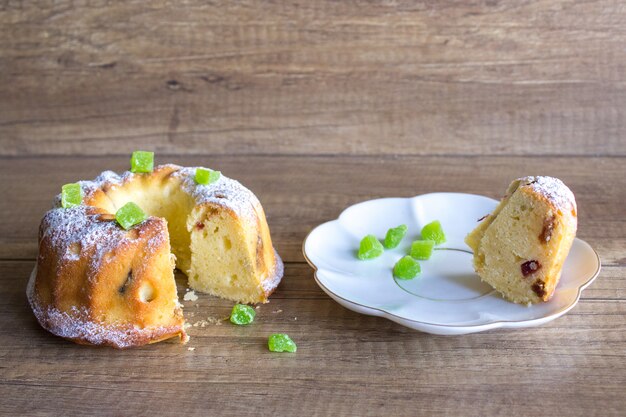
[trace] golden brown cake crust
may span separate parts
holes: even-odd
[[[32,271],[27,290],[27,297],[36,318],[43,328],[56,335],[79,344],[108,346],[120,349],[135,347],[157,342],[178,336],[183,344],[189,339],[183,327],[182,314],[180,324],[149,328],[138,328],[130,324],[117,326],[113,325],[108,326],[93,321],[88,313],[77,309],[69,313],[61,311],[53,306],[42,303],[34,289],[37,270],[36,268]]]
[[[568,187],[558,178],[543,176],[530,176],[517,179],[514,183],[518,182],[520,188],[529,192],[533,193],[536,197],[544,200],[553,207],[556,212],[562,214],[569,214],[577,218],[577,205],[574,195]]]
[[[235,181],[223,176],[215,185],[199,187],[193,180],[194,168],[185,168],[174,165],[160,165],[150,174],[134,174],[129,172],[119,175],[107,170],[93,181],[80,181],[83,194],[83,205],[71,208],[60,208],[60,196],[56,197],[55,208],[46,213],[40,225],[38,262],[27,287],[27,295],[35,316],[42,326],[54,334],[83,344],[106,345],[121,348],[143,345],[178,336],[184,343],[187,339],[181,307],[178,303],[175,282],[172,274],[173,264],[166,221],[159,217],[151,217],[127,231],[116,225],[114,213],[120,204],[119,197],[127,198],[126,193],[140,201],[148,188],[163,189],[163,197],[167,202],[169,193],[178,190],[191,198],[196,210],[218,210],[231,216],[242,224],[254,224],[252,238],[258,240],[257,257],[254,263],[260,280],[260,301],[264,302],[279,284],[284,272],[283,262],[273,248],[262,208],[255,195]]]
[[[150,218],[128,231],[118,226],[111,215],[96,207],[80,206],[67,209],[54,209],[45,214],[41,224],[38,262],[28,286],[27,295],[34,313],[41,325],[54,334],[85,344],[107,345],[119,348],[137,346],[179,335],[182,341],[186,339],[182,312],[173,299],[176,295],[175,282],[166,283],[162,291],[173,294],[172,299],[157,297],[147,302],[141,300],[141,292],[144,286],[157,287],[164,285],[154,281],[153,272],[172,275],[165,221],[158,218]]]
[[[562,267],[574,239],[577,227],[577,207],[573,192],[560,180],[552,177],[532,176],[517,179],[511,183],[504,198],[492,213],[485,217],[475,229],[464,240],[474,252],[474,267],[479,276],[510,301],[526,304],[549,300],[553,295],[561,274]]]
[[[266,299],[275,291],[279,284],[284,274],[284,265],[282,260],[278,253],[274,249],[274,257],[275,259],[274,266],[267,278],[264,280],[262,285],[264,290],[265,298]]]

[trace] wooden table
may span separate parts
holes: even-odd
[[[420,415],[602,415],[626,415],[626,30],[626,9],[620,1],[545,1],[327,2],[125,1],[28,2],[0,0],[0,337],[0,413],[8,415]],[[25,286],[37,255],[37,225],[63,183],[92,178],[104,169],[126,170],[131,150],[155,149],[158,162],[207,165],[243,182],[257,194],[266,210],[275,246],[286,262],[285,278],[269,304],[260,306],[254,326],[238,327],[207,320],[227,316],[232,303],[206,296],[185,304],[191,340],[187,346],[165,343],[125,351],[77,346],[40,329],[26,303]],[[360,315],[340,307],[318,288],[300,250],[303,239],[315,225],[334,218],[348,205],[375,197],[408,196],[435,191],[457,191],[499,197],[510,180],[529,173],[560,176],[575,192],[579,205],[579,237],[589,242],[602,256],[602,273],[570,313],[542,327],[447,337],[418,333],[383,319]],[[269,332],[287,332],[298,342],[297,354],[272,354],[265,346]]]

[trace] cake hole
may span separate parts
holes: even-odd
[[[120,294],[125,294],[126,290],[130,284],[132,280],[132,270],[130,270],[123,284],[118,290]]]
[[[236,282],[238,279],[238,275],[236,274],[232,274],[231,277],[231,283],[234,282]]]
[[[218,226],[214,229],[213,233],[216,234],[219,232],[219,226]]]
[[[140,301],[147,303],[151,302],[152,301],[156,298],[156,293],[155,289],[151,284],[147,282],[142,285],[139,290],[139,297]]]
[[[232,248],[232,244],[231,240],[227,237],[224,237],[223,240],[224,246],[226,250],[230,250]]]
[[[521,205],[520,208],[521,211],[525,211],[529,208],[525,205]]]
[[[71,255],[77,256],[80,254],[82,246],[80,242],[75,242],[70,245],[68,250]]]

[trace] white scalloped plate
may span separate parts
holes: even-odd
[[[512,328],[536,326],[558,318],[575,306],[582,292],[600,273],[600,259],[590,245],[579,239],[575,240],[564,266],[561,279],[553,297],[549,302],[529,306],[519,305],[506,301],[486,284],[482,283],[472,268],[472,253],[462,239],[478,224],[476,220],[493,211],[498,202],[484,196],[456,193],[433,193],[409,198],[388,198],[366,201],[347,208],[337,219],[318,226],[308,235],[303,244],[303,253],[309,264],[316,270],[315,278],[319,286],[332,298],[345,307],[360,313],[384,317],[407,327],[429,333],[447,335],[465,334],[499,328]],[[429,261],[421,261],[422,273],[418,278],[407,281],[393,279],[392,269],[396,261],[407,253],[410,243],[417,238],[422,226],[433,220],[440,220],[448,241],[436,250]],[[380,258],[361,262],[355,256],[361,237],[371,233],[382,239],[388,229],[401,224],[407,224],[409,232],[397,249],[387,250]]]

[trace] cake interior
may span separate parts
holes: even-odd
[[[108,208],[112,213],[131,200],[141,207],[148,215],[166,219],[172,253],[175,257],[175,264],[178,269],[187,275],[189,288],[239,302],[254,303],[265,298],[260,282],[265,277],[256,277],[254,267],[250,260],[256,258],[249,251],[256,248],[256,233],[251,237],[255,242],[248,241],[242,224],[229,209],[205,204],[197,206],[193,198],[183,190],[178,182],[165,179],[162,183],[137,180],[106,191],[112,206]]]
[[[570,249],[568,245],[560,245],[564,235],[558,218],[553,211],[553,207],[548,201],[536,198],[518,182],[514,182],[507,191],[507,195],[490,215],[473,231],[466,237],[466,242],[474,251],[474,267],[482,279],[504,295],[507,299],[519,303],[535,303],[546,299],[544,295],[553,293],[550,287],[556,285],[562,264],[557,264],[559,259],[565,258],[557,251]],[[549,228],[552,238],[547,240],[539,238],[545,234],[546,227]]]

